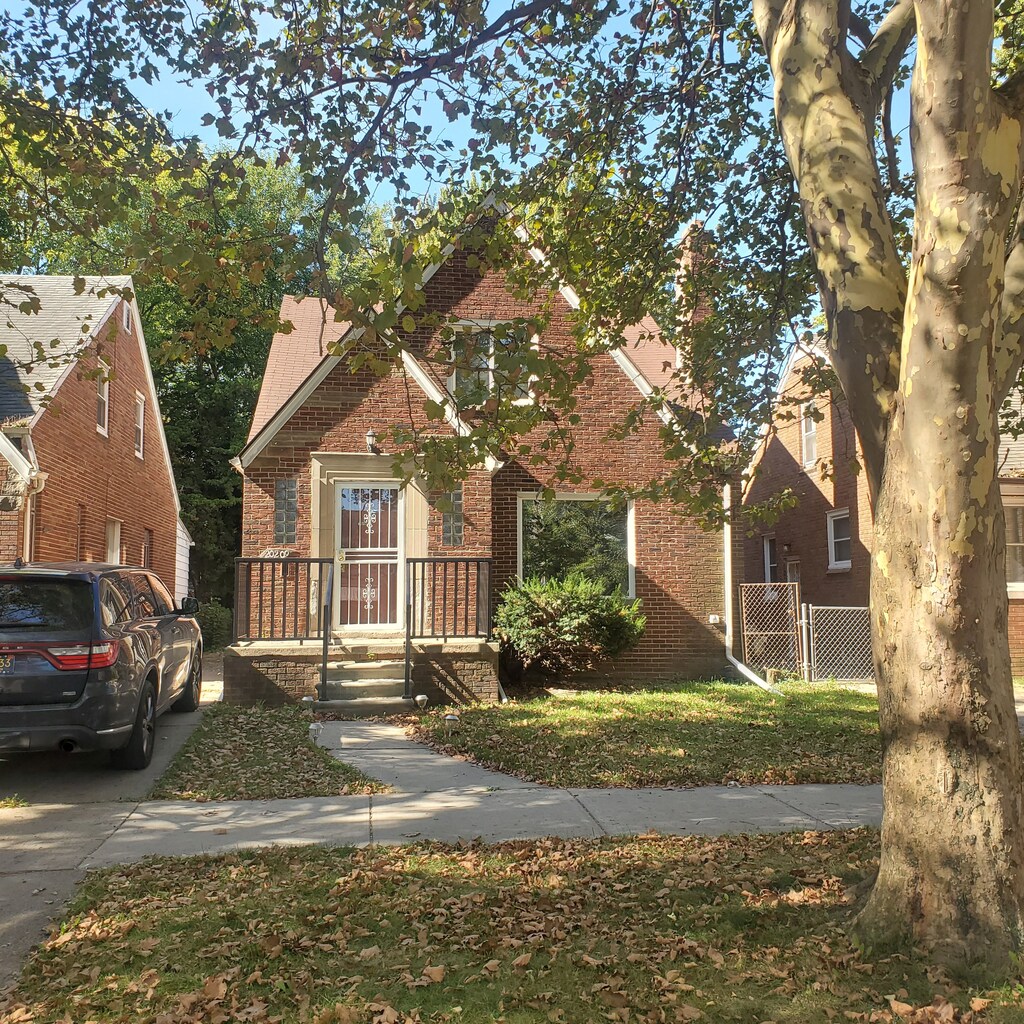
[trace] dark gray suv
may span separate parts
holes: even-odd
[[[79,563],[0,566],[0,752],[47,750],[110,750],[115,767],[143,769],[152,761],[156,717],[169,708],[190,712],[198,707],[201,695],[202,637],[194,615],[199,605],[189,597],[179,609],[157,576],[146,569]]]

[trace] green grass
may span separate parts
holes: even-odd
[[[248,800],[329,796],[387,791],[389,787],[345,764],[309,741],[310,713],[298,707],[241,707],[216,703],[205,710],[201,722],[150,794],[151,799],[178,800]]]
[[[876,867],[877,833],[860,831],[776,836],[520,842],[494,846],[268,850],[207,859],[157,860],[89,875],[63,927],[34,954],[0,1012],[3,1021],[163,1022],[270,1021],[346,1024],[417,1022],[589,1024],[594,1021],[813,1024],[828,1021],[893,1021],[892,1000],[903,1004],[901,1021],[978,1021],[1001,1024],[1024,1021],[1019,990],[985,993],[959,989],[939,970],[912,954],[870,960],[844,934],[852,910],[846,888],[861,882]],[[967,1006],[972,998],[994,999],[983,1016],[910,1014],[910,1007]]]
[[[479,763],[522,778],[554,786],[587,787],[693,786],[737,782],[742,784],[878,782],[881,774],[876,697],[829,684],[785,684],[782,698],[755,687],[719,682],[690,682],[649,689],[572,692],[496,705],[460,708],[460,730],[449,738],[443,723],[444,708],[424,717],[416,727],[417,736],[443,752],[465,756]]]

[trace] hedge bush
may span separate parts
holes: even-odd
[[[197,619],[202,630],[204,649],[208,651],[218,650],[228,645],[232,638],[233,614],[231,609],[226,607],[219,601],[215,599],[208,602],[201,603],[197,615]]]
[[[584,671],[635,646],[643,635],[646,623],[639,600],[606,593],[605,583],[575,573],[562,580],[530,579],[513,583],[503,593],[495,618],[495,633],[501,643],[504,660],[516,674],[527,669],[539,669],[548,674],[563,675]]]

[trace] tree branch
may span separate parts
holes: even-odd
[[[1024,360],[1024,216],[1024,191],[1018,205],[1013,240],[1006,259],[1004,274],[1004,287],[1000,310],[1001,318],[1001,328],[995,343],[994,362],[995,386],[1000,407],[1016,383]]]
[[[829,329],[829,355],[846,396],[861,441],[872,499],[878,494],[894,393],[899,381],[900,341],[907,288],[875,154],[873,112],[864,108],[864,83],[842,45],[836,6],[807,0],[754,0],[755,17],[773,69],[776,115],[791,168],[798,183],[809,243],[817,268],[819,290]]]
[[[866,72],[870,85],[879,98],[891,85],[905,53],[914,36],[916,24],[914,0],[897,0],[881,23],[859,59],[860,66]]]

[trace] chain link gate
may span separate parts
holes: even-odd
[[[810,657],[809,676],[810,680],[870,680],[874,678],[871,644],[870,613],[868,607],[830,606],[805,606],[808,625]]]
[[[767,584],[740,584],[739,589],[744,658],[745,664],[763,673],[773,669],[796,675],[801,674],[802,663],[800,637],[800,587],[798,583],[771,583]]]

